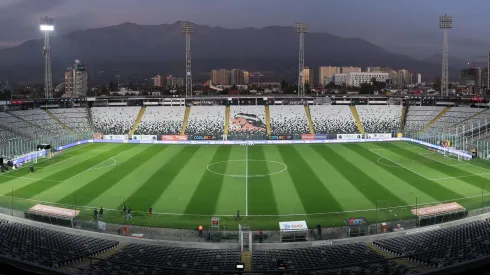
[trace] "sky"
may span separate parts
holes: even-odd
[[[203,0],[21,0],[0,0],[0,48],[14,46],[31,39],[38,39],[42,37],[38,27],[40,17],[46,15],[54,18],[57,36],[76,30],[108,26],[128,22],[151,25],[169,23],[181,20],[187,20],[199,24],[232,28],[261,27],[273,25],[292,26],[296,22],[307,22],[310,32],[326,32],[343,37],[359,37],[394,52],[407,54],[422,59],[442,52],[443,33],[439,28],[439,16],[446,14],[453,15],[454,28],[450,30],[450,53],[468,62],[485,61],[490,45],[490,17],[488,13],[490,6],[490,0],[469,0],[465,1],[447,0],[413,0],[407,1],[385,0]]]

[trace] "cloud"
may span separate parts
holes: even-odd
[[[41,15],[45,13],[49,16],[51,10],[56,7],[67,3],[67,0],[16,0],[6,5],[0,6],[0,14],[2,15],[0,18],[0,43],[7,43],[29,39],[39,36],[39,31],[38,26]]]

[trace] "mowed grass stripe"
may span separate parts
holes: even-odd
[[[141,152],[131,157],[131,159],[122,163],[117,163],[115,167],[97,178],[89,182],[82,187],[61,199],[57,202],[63,204],[70,204],[76,201],[77,205],[86,205],[95,198],[127,176],[143,162],[141,161],[149,158],[154,154],[159,152],[165,149],[165,146],[156,145],[137,145],[147,147]]]
[[[36,181],[30,184],[15,191],[14,196],[21,198],[30,198],[42,192],[62,183],[67,180],[105,161],[111,157],[121,152],[121,149],[129,147],[122,145],[120,145],[105,152],[96,155],[78,164],[66,169],[60,171],[42,180]]]
[[[199,148],[199,146],[185,146],[155,173],[134,193],[125,201],[126,206],[129,207],[136,211],[145,211],[156,202],[173,180],[185,166],[187,163],[188,159],[192,158]],[[119,208],[123,208],[121,204]]]
[[[416,153],[394,144],[388,143],[384,144],[382,143],[377,145],[383,148],[388,149],[396,153],[396,154],[408,156],[410,158],[415,160],[419,158],[424,158],[424,163],[428,164],[431,168],[447,175],[450,177],[455,177],[454,180],[459,180],[471,185],[480,189],[482,188],[487,191],[490,191],[490,184],[488,179],[482,177],[466,171],[458,167],[465,167],[463,166],[449,166],[437,161],[423,157]]]
[[[288,167],[287,171],[292,179],[296,190],[299,196],[304,208],[307,213],[317,213],[339,211],[343,211],[343,209],[336,199],[325,187],[321,181],[313,171],[308,163],[296,149],[294,146],[280,145],[277,148],[283,159]],[[309,161],[316,161],[313,159],[309,159]]]
[[[90,148],[92,150],[97,148],[96,146],[80,145],[81,146],[76,148],[67,150],[66,152],[60,155],[53,157],[49,159],[40,159],[43,161],[38,161],[38,163],[28,163],[34,165],[35,171],[39,171],[43,169],[64,161],[77,155],[79,152],[74,153],[74,151],[80,151],[80,149]],[[11,170],[4,174],[0,174],[0,184],[11,181],[11,180],[15,180],[15,177],[25,177],[31,174],[29,171],[28,166],[24,166],[23,168],[15,170]]]
[[[195,191],[184,212],[187,214],[204,214],[213,215],[215,212],[221,190],[225,176],[218,175],[207,171],[201,179],[200,178],[199,184]],[[233,146],[221,146],[216,148],[216,150],[210,163],[215,163],[229,160],[229,159]],[[223,173],[225,173],[228,163],[224,162],[219,168],[223,167]]]
[[[447,188],[425,178],[402,167],[396,169],[397,164],[383,157],[383,160],[395,167],[389,167],[378,162],[380,156],[372,152],[360,144],[346,144],[345,147],[355,152],[369,160],[374,163],[380,168],[392,174],[402,181],[403,181],[412,186],[418,190],[440,201],[453,199],[461,197],[461,195]]]
[[[332,146],[325,145],[327,146],[314,146],[315,150],[340,173],[357,189],[364,194],[364,195],[372,204],[377,205],[379,201],[385,202],[386,206],[396,206],[405,205],[406,203],[392,193],[381,184],[367,174],[335,151]]]
[[[248,211],[250,215],[267,214],[278,214],[277,206],[270,176],[261,176],[259,177],[252,177],[248,178]],[[272,163],[267,163],[264,151],[264,146],[248,146],[248,159],[253,161],[248,161],[248,175],[266,175],[279,171],[270,171],[269,164]]]

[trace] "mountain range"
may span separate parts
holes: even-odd
[[[157,74],[183,76],[185,69],[185,40],[180,28],[180,21],[172,24],[152,25],[142,25],[127,23],[108,27],[82,30],[51,38],[53,80],[55,84],[63,80],[63,71],[72,64],[75,59],[81,60],[101,81],[113,78],[116,69],[124,80],[148,78]],[[277,79],[291,77],[291,71],[297,68],[298,58],[299,38],[293,27],[274,26],[259,28],[233,29],[196,25],[192,38],[192,59],[194,76],[204,79],[209,78],[208,71],[218,68],[242,68],[251,71],[267,71],[274,72],[273,77]],[[396,69],[407,69],[414,72],[420,72],[425,80],[432,80],[440,75],[441,65],[435,58],[421,61],[406,55],[391,52],[364,40],[356,38],[344,38],[326,33],[308,33],[305,37],[305,65],[314,69],[321,65],[342,66],[386,66]],[[42,53],[43,39],[28,41],[16,47],[0,50],[0,79],[29,83],[42,83],[44,63]],[[450,67],[450,76],[453,80],[458,74],[458,67]]]

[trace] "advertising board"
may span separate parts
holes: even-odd
[[[217,140],[217,137],[212,135],[195,135],[190,139],[195,140]]]
[[[309,230],[305,221],[289,221],[287,222],[279,222],[279,229],[282,231],[302,231]]]
[[[390,133],[369,133],[365,135],[368,137],[366,138],[391,138],[392,136],[392,134]]]
[[[155,135],[133,135],[132,138],[132,140],[137,140],[146,141],[157,140],[157,136]]]
[[[313,140],[315,139],[315,135],[313,134],[302,134],[301,137],[302,140]]]
[[[128,135],[104,135],[103,138],[105,140],[126,140],[128,139]]]
[[[292,140],[293,138],[292,136],[288,135],[273,135],[268,137],[270,138],[268,139],[273,140]]]
[[[188,136],[186,135],[162,135],[162,141],[181,141],[188,140]]]
[[[362,134],[337,134],[337,139],[345,139],[343,140],[352,139],[362,139]]]

